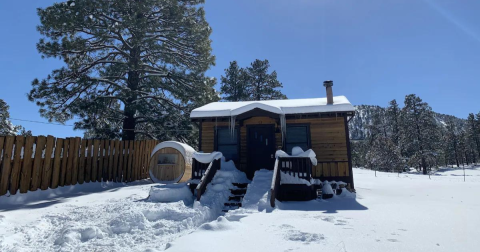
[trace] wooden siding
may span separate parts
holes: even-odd
[[[313,177],[328,176],[336,176],[341,177],[350,175],[347,138],[346,134],[345,121],[345,117],[333,117],[329,118],[288,119],[287,118],[286,124],[310,124],[311,147],[317,155],[318,165],[313,168]],[[240,128],[240,161],[239,168],[244,171],[248,162],[247,149],[247,125],[266,124],[274,124],[277,128],[279,120],[267,117],[253,117],[243,121]],[[205,152],[210,152],[214,151],[214,131],[215,125],[219,126],[228,126],[229,122],[202,122],[201,150]],[[281,133],[275,133],[276,139],[276,148],[282,150],[283,146]]]

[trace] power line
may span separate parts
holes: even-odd
[[[14,118],[6,118],[9,120],[13,120],[26,122],[43,124],[60,126],[73,127],[74,125],[63,124],[59,123],[45,122],[30,120]],[[191,132],[195,130],[155,130],[153,131],[147,131],[150,132]],[[143,130],[127,129],[120,129],[123,131],[137,131],[139,132]],[[96,128],[94,129],[101,130],[107,130],[104,128]]]

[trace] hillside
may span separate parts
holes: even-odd
[[[378,110],[385,110],[385,108],[379,106],[369,105],[355,105],[356,112],[355,117],[349,122],[350,136],[350,140],[361,140],[365,139],[368,134],[368,130],[366,126],[371,124],[373,116]],[[458,126],[463,127],[466,122],[466,120],[454,116],[442,114],[440,113],[434,112],[435,120],[436,118],[437,123],[443,127],[445,127],[447,119],[452,118],[456,122]]]

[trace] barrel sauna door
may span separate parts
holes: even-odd
[[[154,158],[151,161],[151,173],[157,180],[162,181],[172,181],[178,178],[184,174],[185,168],[185,162],[182,154],[178,150],[171,148],[163,148],[158,151],[154,154]]]

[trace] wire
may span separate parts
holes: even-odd
[[[13,120],[26,122],[43,124],[60,126],[73,127],[74,125],[63,124],[59,123],[45,122],[30,120],[14,118],[6,118],[9,120]],[[147,131],[150,132],[192,132],[195,130],[155,130],[153,131]],[[135,129],[120,129],[123,131],[135,131]],[[96,128],[94,129],[101,130],[105,130],[105,128]],[[137,129],[136,131],[142,131]]]

